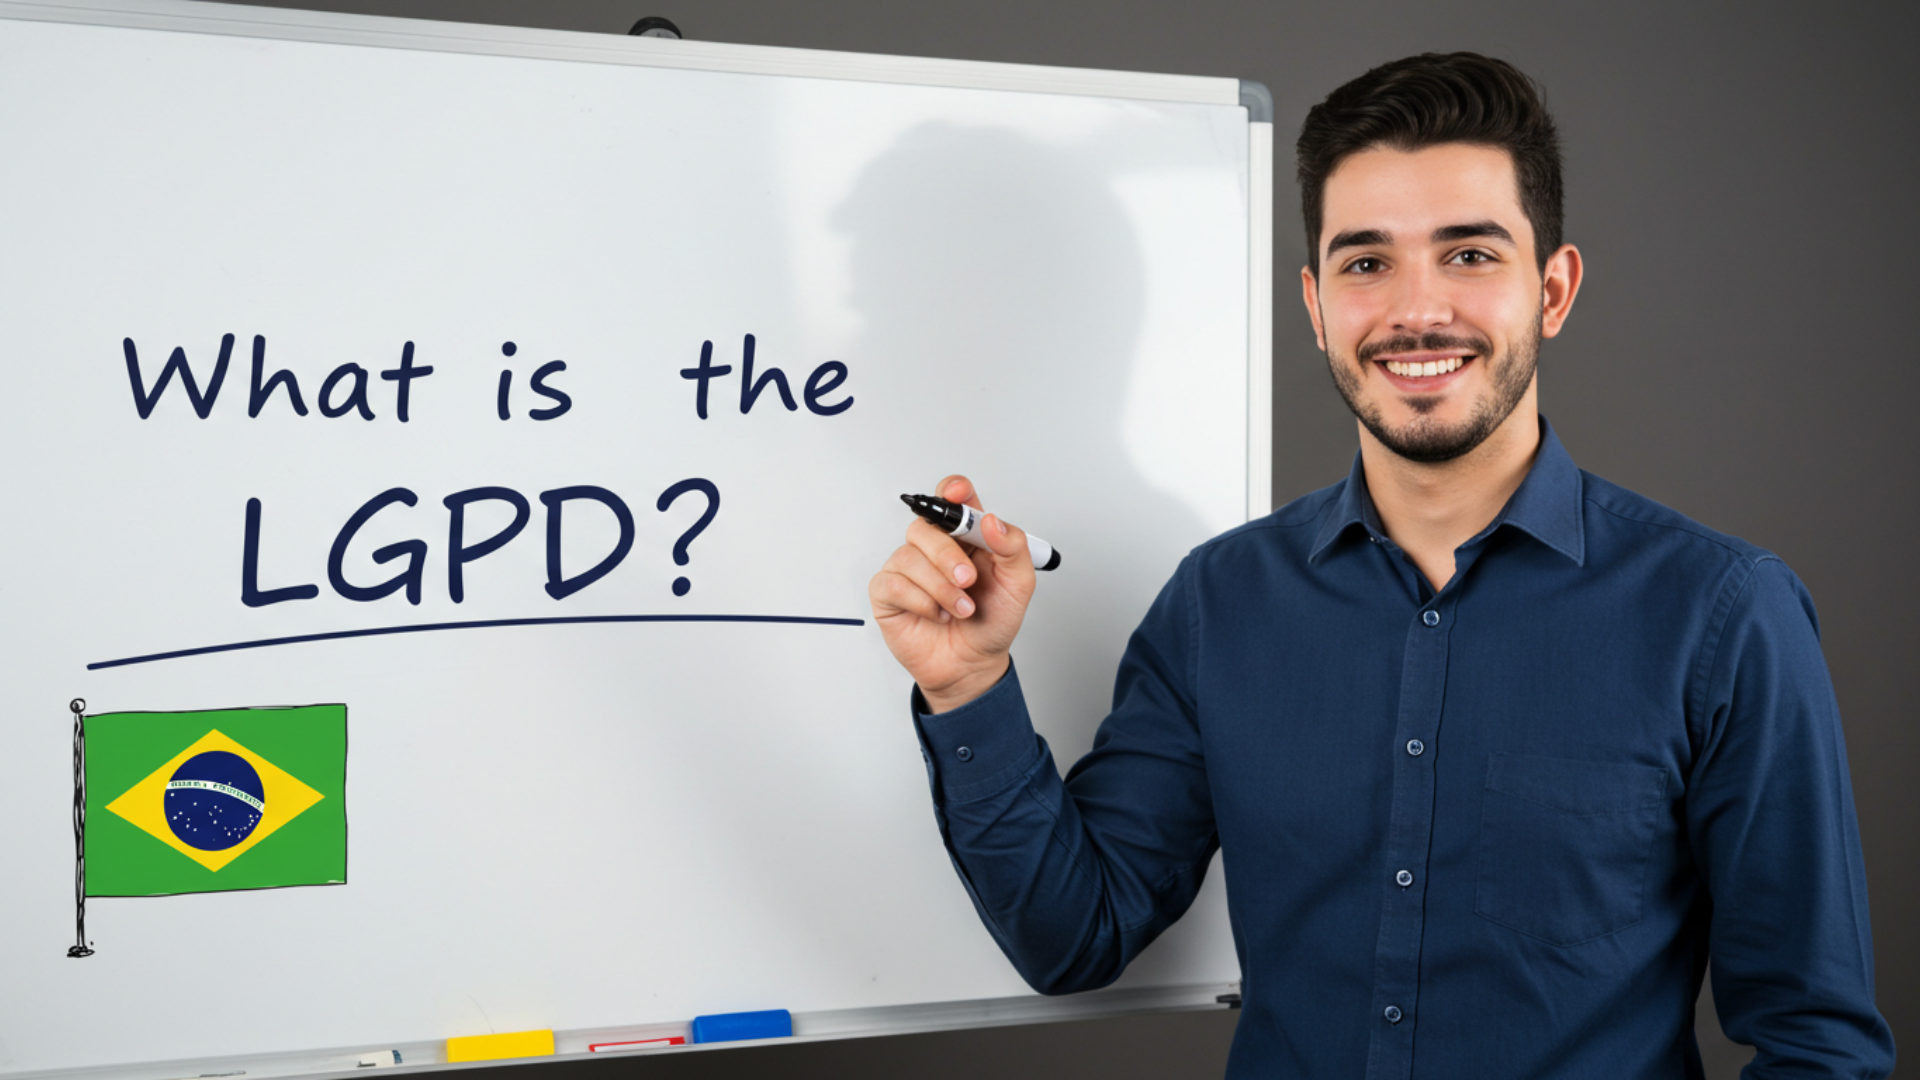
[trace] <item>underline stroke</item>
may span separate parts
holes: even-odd
[[[681,622],[773,623],[863,627],[863,619],[772,615],[685,614],[638,614],[629,615],[537,617],[414,624],[317,633],[210,645],[94,662],[85,666],[90,671],[216,653],[305,643],[328,640],[436,631],[512,627],[579,624]]]

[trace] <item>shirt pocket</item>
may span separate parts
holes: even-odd
[[[1570,945],[1613,933],[1639,922],[1642,911],[1646,866],[1663,808],[1667,775],[1661,768],[1624,763],[1586,761],[1512,754],[1492,754],[1489,758],[1479,841],[1475,912],[1484,919],[1556,945]]]

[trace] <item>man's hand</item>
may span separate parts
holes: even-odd
[[[992,551],[965,546],[933,525],[917,517],[907,529],[906,544],[896,550],[870,582],[869,593],[875,620],[893,654],[914,679],[931,709],[943,713],[971,701],[990,689],[1009,669],[1009,651],[1035,587],[1035,576],[1024,533],[989,514],[979,528]],[[949,476],[935,488],[937,496],[982,510],[973,485],[963,476]]]

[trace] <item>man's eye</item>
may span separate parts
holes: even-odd
[[[1383,267],[1381,260],[1373,257],[1362,257],[1349,264],[1348,271],[1353,273],[1368,274],[1378,273]]]
[[[1482,265],[1492,261],[1491,256],[1486,252],[1475,250],[1462,251],[1455,257],[1455,261],[1468,266]]]

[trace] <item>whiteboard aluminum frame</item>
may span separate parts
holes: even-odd
[[[1247,415],[1247,519],[1262,517],[1272,509],[1272,329],[1273,129],[1270,100],[1261,86],[1236,79],[1065,68],[752,46],[246,6],[197,0],[0,0],[0,19],[79,24],[384,48],[722,72],[1245,107],[1249,109]],[[1059,998],[1027,997],[797,1014],[795,1036],[783,1043],[1220,1007],[1219,995],[1239,990],[1236,984],[1099,991]],[[227,1059],[79,1067],[17,1076],[97,1077],[176,1076],[245,1066],[252,1076],[359,1076],[341,1057],[344,1049],[272,1053]],[[668,1024],[641,1027],[558,1032],[561,1053],[543,1061],[585,1058],[587,1042],[617,1037],[647,1037]],[[404,1044],[410,1072],[474,1067],[445,1064],[442,1042]],[[675,1053],[712,1047],[689,1047],[643,1053]]]
[[[1274,126],[1270,118],[1264,122],[1254,119],[1249,125],[1249,236],[1247,517],[1250,522],[1274,510],[1272,487],[1273,343],[1272,301],[1274,284],[1273,239],[1273,154]]]
[[[765,75],[1076,95],[1201,104],[1240,104],[1239,79],[1050,67],[731,44],[260,7],[192,0],[0,0],[0,18],[430,51]]]
[[[1238,994],[1239,983],[1151,988],[1110,989],[1057,997],[1026,996],[793,1014],[794,1033],[791,1037],[699,1044],[690,1042],[690,1022],[555,1031],[555,1054],[544,1057],[451,1063],[445,1059],[445,1040],[435,1040],[143,1063],[85,1066],[40,1072],[4,1074],[11,1080],[177,1080],[199,1076],[244,1075],[252,1079],[339,1080],[367,1076],[368,1070],[355,1064],[360,1055],[399,1051],[400,1065],[383,1067],[381,1075],[443,1074],[498,1066],[535,1065],[611,1057],[649,1058],[750,1047],[998,1027],[1160,1013],[1219,1010],[1223,994]],[[596,1042],[688,1036],[686,1045],[595,1054],[587,1049]]]

